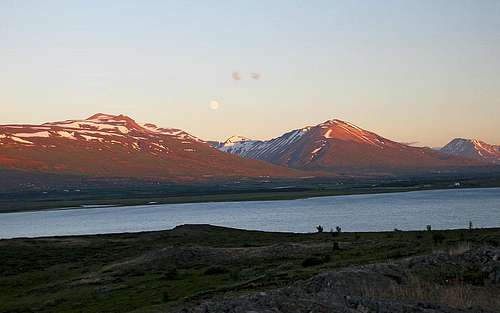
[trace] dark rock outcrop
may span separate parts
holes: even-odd
[[[457,254],[442,253],[406,259],[395,263],[379,264],[344,269],[336,272],[323,273],[305,281],[300,281],[288,287],[249,294],[244,296],[215,299],[203,301],[196,306],[177,309],[175,312],[198,313],[221,312],[248,313],[294,312],[315,313],[337,312],[348,313],[457,313],[500,312],[500,249],[488,248],[480,248]]]

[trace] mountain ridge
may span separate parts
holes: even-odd
[[[248,178],[283,177],[294,178],[315,176],[376,175],[394,175],[409,173],[421,173],[426,174],[443,171],[480,167],[489,164],[483,160],[449,154],[427,148],[415,147],[396,142],[340,119],[331,119],[314,126],[308,126],[292,130],[270,140],[252,140],[242,136],[232,136],[223,143],[205,141],[181,129],[160,127],[151,123],[139,123],[128,116],[97,113],[85,119],[72,119],[33,125],[16,124],[0,125],[0,168],[99,177],[130,177],[144,179],[188,182]]]
[[[481,161],[447,154],[424,147],[414,147],[385,138],[373,132],[361,128],[351,123],[338,119],[331,119],[314,126],[309,126],[289,131],[278,137],[268,140],[243,140],[227,145],[223,143],[215,146],[222,151],[239,155],[246,158],[257,159],[302,170],[316,170],[332,172],[350,172],[354,173],[371,172],[389,173],[410,170],[434,171],[449,168],[457,168],[471,166],[485,166]]]
[[[9,169],[30,170],[52,173],[73,174],[103,177],[138,177],[146,179],[161,179],[177,181],[189,181],[246,177],[295,177],[301,175],[296,171],[259,161],[244,159],[218,151],[200,139],[182,130],[174,128],[162,128],[150,123],[140,124],[128,116],[97,113],[88,118],[45,123],[40,125],[26,125],[20,124],[0,125],[0,167]]]

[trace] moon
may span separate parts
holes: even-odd
[[[220,104],[217,100],[213,100],[211,101],[210,101],[209,105],[210,109],[214,110],[218,110],[220,106]]]

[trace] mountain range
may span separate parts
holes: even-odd
[[[432,173],[436,171],[457,171],[474,168],[481,168],[498,162],[498,147],[480,142],[456,139],[439,151],[428,148],[414,147],[393,141],[344,121],[333,119],[320,124],[290,131],[276,138],[267,141],[253,140],[236,135],[221,143],[207,142],[180,129],[159,127],[149,123],[142,124],[125,115],[114,115],[98,113],[88,118],[45,123],[40,125],[15,124],[11,125],[0,125],[0,170],[71,175],[90,177],[127,178],[181,182],[193,182],[249,178],[262,179],[269,177],[297,178],[315,176],[358,175],[395,175],[403,173]]]
[[[288,132],[276,138],[267,141],[251,140],[242,136],[234,136],[222,143],[215,145],[218,149],[247,158],[266,161],[274,164],[302,170],[313,170],[334,173],[375,173],[384,174],[413,171],[427,172],[437,170],[478,166],[486,164],[483,160],[473,159],[459,154],[455,155],[427,148],[411,146],[393,141],[366,130],[345,121],[333,119],[315,126],[309,126]]]
[[[175,181],[191,181],[245,177],[294,177],[300,174],[296,171],[261,161],[246,159],[216,150],[201,140],[179,129],[158,127],[153,124],[139,124],[129,117],[122,115],[96,114],[86,119],[46,123],[41,125],[0,125],[0,167],[6,169],[102,177],[130,177],[146,179],[159,179]]]

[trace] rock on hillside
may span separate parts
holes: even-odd
[[[445,253],[413,258],[390,264],[379,264],[345,269],[340,271],[321,274],[306,281],[296,283],[288,287],[237,297],[209,301],[192,308],[184,308],[175,312],[207,313],[212,312],[233,312],[237,313],[260,312],[264,313],[279,312],[304,312],[387,313],[456,313],[499,312],[500,304],[500,249],[480,248],[457,255],[452,255]]]

